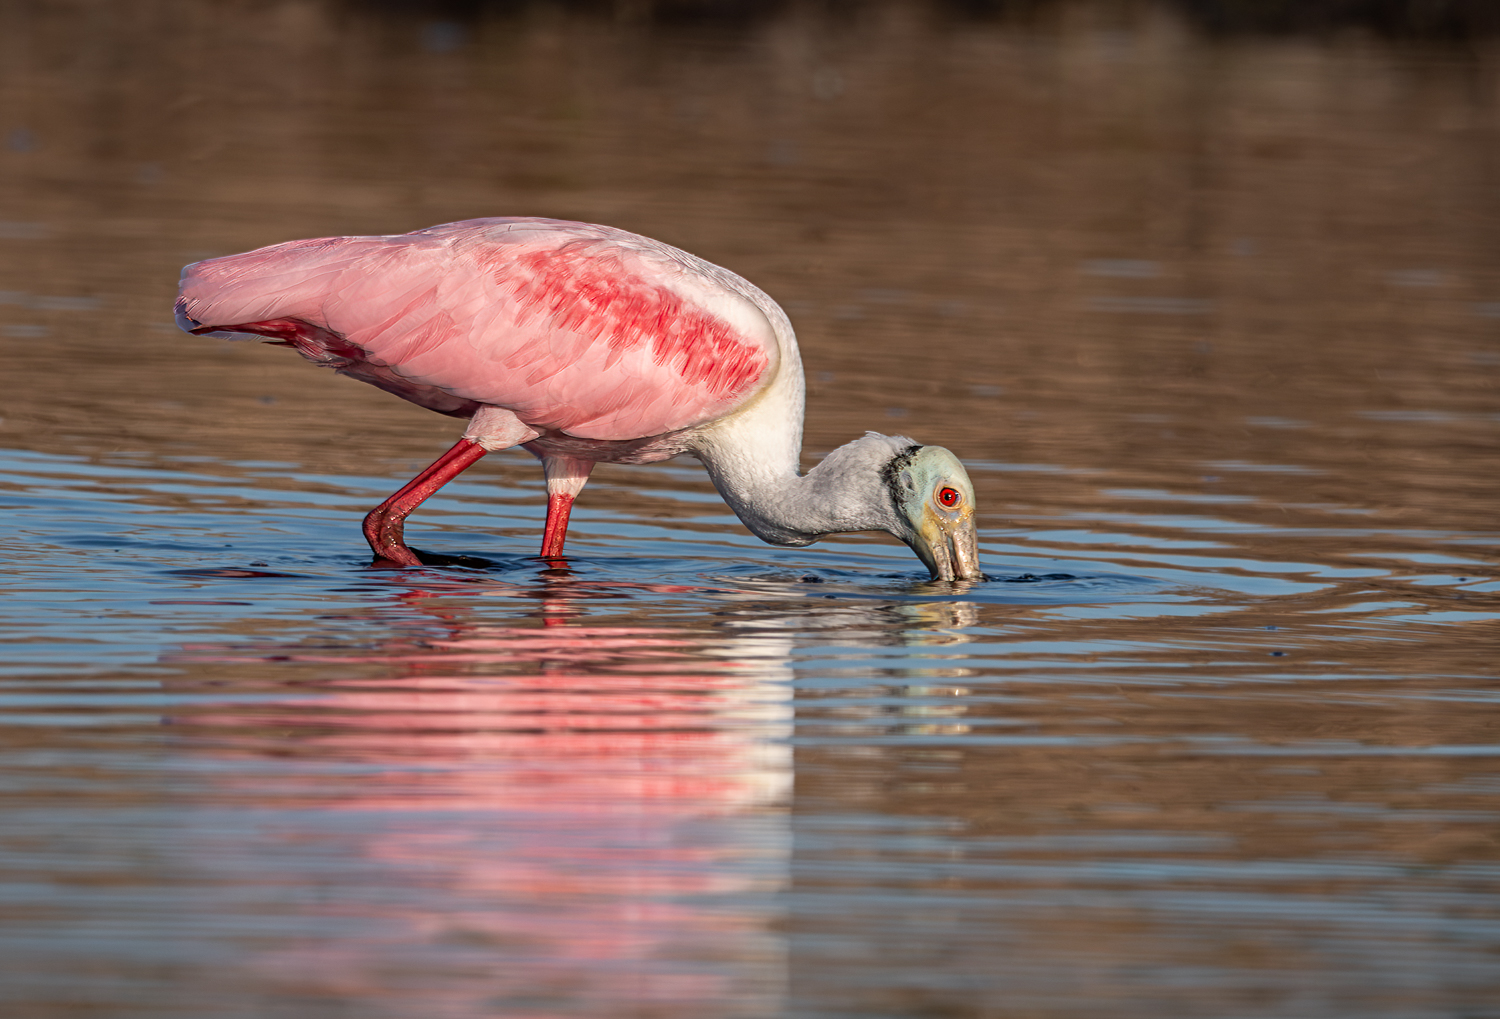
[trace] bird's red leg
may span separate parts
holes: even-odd
[[[407,515],[446,483],[483,457],[487,450],[482,446],[466,438],[461,440],[414,479],[370,512],[364,519],[363,530],[377,561],[407,566],[421,566],[420,559],[404,544],[403,525]]]
[[[571,508],[576,496],[560,493],[549,495],[546,523],[540,555],[544,558],[556,558],[562,555]]]
[[[549,497],[546,523],[540,556],[544,558],[562,557],[568,522],[572,505],[579,491],[583,488],[594,465],[591,461],[562,456],[548,456],[543,459]]]

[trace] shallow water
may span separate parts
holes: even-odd
[[[744,24],[665,24],[555,10],[448,22],[318,4],[200,5],[183,2],[95,10],[87,29],[62,7],[0,12],[7,147],[0,156],[0,344],[9,371],[0,434],[0,640],[0,985],[17,1016],[168,1016],[1500,1016],[1500,527],[1500,379],[1495,52],[1338,40],[1202,41],[1159,12],[1119,21],[1073,11],[1027,24],[968,21],[896,4],[835,16],[796,7]],[[680,244],[756,280],[792,312],[809,372],[809,459],[869,427],[948,445],[969,462],[980,504],[985,583],[932,585],[905,547],[859,535],[777,550],[747,535],[692,461],[597,471],[575,513],[566,569],[534,559],[544,507],[540,470],[521,454],[492,455],[420,509],[407,530],[415,547],[470,558],[470,567],[370,570],[358,518],[453,440],[457,425],[265,347],[196,341],[170,329],[172,287],[182,262],[297,236],[404,230],[466,216],[521,213],[605,221]]]

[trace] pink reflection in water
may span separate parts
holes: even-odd
[[[785,802],[790,782],[789,691],[781,646],[684,630],[556,625],[500,627],[467,623],[448,608],[438,613],[448,637],[347,652],[286,654],[284,649],[192,649],[183,657],[206,664],[258,658],[297,666],[298,693],[253,703],[212,703],[173,721],[227,753],[291,754],[310,766],[267,777],[239,772],[222,780],[229,796],[289,806],[289,836],[344,855],[358,882],[303,908],[308,916],[370,920],[364,936],[312,939],[262,952],[254,962],[266,979],[341,997],[408,996],[428,1014],[749,1016],[777,1014],[785,975],[780,939],[772,927],[774,894],[784,884],[787,853]],[[356,776],[319,769],[319,762],[360,765]],[[386,675],[369,679],[371,665],[389,667]]]

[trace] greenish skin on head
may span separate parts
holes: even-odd
[[[929,569],[933,580],[948,581],[985,579],[979,567],[974,519],[975,507],[973,487],[962,463],[947,448],[920,445],[892,462],[887,481],[906,532],[895,535],[909,545]]]

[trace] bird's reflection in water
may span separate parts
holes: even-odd
[[[826,690],[821,684],[803,691],[798,715],[800,735],[814,734],[845,739],[898,735],[917,737],[963,736],[971,728],[962,718],[969,712],[967,678],[976,674],[961,647],[974,639],[969,630],[981,622],[977,604],[960,601],[903,602],[843,599],[817,603],[808,612],[748,616],[727,622],[728,628],[775,633],[799,633],[802,669],[844,679]],[[872,662],[871,650],[897,646],[902,652]],[[945,584],[945,591],[961,594],[971,584]],[[844,667],[843,655],[852,655],[858,664],[853,670]]]
[[[491,583],[404,589],[394,581],[392,603],[378,620],[386,637],[373,646],[197,648],[184,653],[210,676],[256,662],[285,677],[261,701],[213,699],[172,719],[190,747],[283,761],[277,775],[240,779],[223,797],[273,809],[280,838],[266,864],[298,874],[317,873],[304,857],[328,852],[341,863],[301,909],[371,921],[363,934],[276,946],[253,961],[263,980],[342,998],[407,993],[446,999],[454,1014],[561,1015],[771,1016],[780,1013],[786,967],[775,914],[787,872],[791,693],[786,638],[629,623],[611,616],[629,590],[584,584],[560,570],[543,576],[540,588]],[[487,605],[485,597],[526,600]]]
[[[793,647],[823,640],[886,644],[963,642],[973,605],[766,599],[760,593],[713,591],[725,609],[716,619],[699,611],[675,626],[660,601],[705,590],[587,581],[560,567],[519,585],[482,578],[416,587],[393,576],[389,602],[370,619],[340,619],[323,645],[195,648],[183,653],[209,677],[224,669],[243,677],[247,662],[280,677],[254,703],[213,697],[172,720],[196,748],[287,761],[280,785],[262,773],[226,794],[273,800],[288,839],[273,852],[297,854],[316,844],[345,862],[316,909],[375,920],[369,934],[278,947],[256,960],[266,979],[357,994],[388,993],[396,980],[451,997],[459,1013],[480,1001],[513,1015],[782,1015],[786,970],[779,897],[789,882]],[[889,678],[933,690],[961,670],[921,668]],[[920,706],[904,727],[952,726],[958,703],[939,718]],[[364,623],[374,623],[381,639],[351,644]]]

